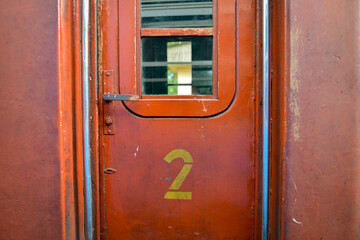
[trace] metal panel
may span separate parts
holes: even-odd
[[[360,88],[360,51],[359,38],[360,12],[358,0],[349,1],[327,0],[304,0],[302,1],[290,1],[289,9],[290,19],[289,25],[290,35],[290,74],[287,79],[284,95],[286,103],[285,108],[285,141],[281,147],[285,162],[284,211],[284,239],[360,239],[360,210],[359,205],[360,197],[360,151],[360,108],[359,104]]]
[[[150,112],[182,110],[181,118],[142,118],[135,115],[130,111],[137,102],[115,103],[115,118],[117,130],[116,135],[101,135],[101,178],[102,236],[107,239],[250,239],[254,236],[255,208],[257,201],[255,197],[256,156],[255,101],[256,71],[254,67],[256,60],[254,28],[255,24],[255,7],[249,0],[225,1],[227,8],[218,8],[222,14],[219,24],[228,29],[220,34],[225,48],[220,48],[219,52],[233,68],[229,71],[221,73],[222,79],[219,84],[228,84],[234,75],[237,83],[228,93],[237,92],[233,103],[226,112],[210,118],[186,118],[187,102],[194,99],[182,99],[172,105],[159,105],[156,109],[149,104],[142,104],[145,109]],[[137,76],[129,66],[135,62],[134,36],[135,28],[133,18],[127,18],[125,13],[117,15],[116,8],[126,13],[132,13],[134,9],[134,1],[103,1],[101,34],[102,38],[102,68],[107,69],[114,69],[115,76],[120,76],[120,94],[133,94],[137,92],[121,91],[125,84],[133,87]],[[207,99],[195,99],[201,106],[200,111],[207,111]],[[179,172],[189,174],[186,180],[181,173],[179,182],[171,184]],[[230,28],[229,18],[240,26],[238,31]],[[168,157],[175,151],[184,155],[177,155],[178,159]],[[114,26],[119,16],[121,27]],[[225,45],[233,44],[237,43],[236,48]],[[121,37],[120,42],[116,41],[119,33]],[[186,152],[193,156],[190,161]],[[103,110],[103,102],[99,107]]]
[[[49,0],[29,1],[25,0],[1,0],[0,5],[0,77],[1,81],[0,100],[0,192],[0,239],[62,239],[62,223],[60,203],[60,159],[58,119],[57,46],[57,0]]]

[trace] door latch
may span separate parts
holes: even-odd
[[[115,108],[114,101],[136,101],[140,100],[138,95],[115,94],[114,93],[116,88],[115,87],[115,82],[114,71],[112,70],[104,70],[103,73],[103,95],[102,97],[104,101],[103,102],[103,126],[104,134],[107,135],[114,135],[115,133],[115,123],[114,119],[115,113]]]
[[[103,94],[103,100],[108,101],[137,101],[139,100],[139,96],[138,95],[134,95],[118,94]]]

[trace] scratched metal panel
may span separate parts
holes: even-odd
[[[56,53],[57,43],[57,0],[39,0],[35,1],[21,0],[0,0],[0,75],[1,82],[0,93],[0,225],[0,239],[50,239],[55,240],[61,238],[60,191],[57,115],[57,57]]]
[[[344,1],[334,0],[304,0],[300,1],[288,1],[290,5],[290,73],[287,92],[285,158],[285,176],[284,235],[286,239],[360,239],[360,141],[360,108],[359,104],[360,92],[360,72],[359,29],[360,17],[359,0]]]

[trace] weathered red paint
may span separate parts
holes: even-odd
[[[360,239],[359,177],[360,157],[359,146],[360,127],[359,116],[360,73],[359,28],[360,20],[359,1],[318,0],[313,7],[309,7],[314,1],[306,0],[289,5],[290,21],[289,25],[290,61],[290,73],[287,87],[286,112],[287,120],[285,150],[285,168],[284,237],[294,239]]]
[[[85,222],[83,186],[83,143],[82,138],[83,134],[82,119],[82,74],[81,35],[81,5],[79,0],[71,2],[72,1],[61,0],[58,5],[58,50],[57,54],[58,58],[58,109],[59,113],[58,124],[59,129],[60,169],[61,196],[62,224],[62,239],[85,239]]]
[[[238,48],[237,55],[238,81],[236,101],[229,110],[218,118],[204,119],[183,119],[176,123],[170,119],[142,119],[129,116],[120,103],[116,104],[117,111],[116,120],[121,132],[98,141],[100,124],[97,106],[98,96],[96,81],[91,81],[92,119],[92,148],[94,168],[94,189],[107,190],[109,198],[95,190],[96,236],[100,240],[100,226],[109,239],[117,234],[144,236],[150,234],[159,238],[194,238],[229,237],[234,230],[252,234],[244,237],[258,239],[261,225],[259,204],[261,197],[257,161],[259,134],[259,116],[255,114],[261,110],[255,103],[261,95],[261,90],[254,81],[262,73],[248,64],[261,65],[253,51],[259,47],[254,36],[259,26],[255,24],[255,9],[258,5],[239,0],[237,22],[247,25],[237,32]],[[358,201],[359,172],[359,113],[358,109],[359,83],[359,3],[355,1],[320,0],[316,2],[306,1],[273,1],[272,102],[272,152],[271,239],[356,239],[360,237]],[[84,239],[84,215],[82,161],[81,70],[81,1],[55,1],[25,2],[20,0],[0,2],[1,51],[0,77],[2,81],[0,109],[1,118],[0,127],[1,182],[0,239]],[[177,204],[160,202],[169,185],[154,178],[168,169],[174,177],[183,165],[177,159],[170,165],[161,159],[179,145],[192,153],[195,163],[182,188],[192,189],[199,211],[190,212],[191,206],[186,202],[175,210],[181,220],[169,219],[169,212],[163,209]],[[98,43],[100,73],[103,62],[117,71],[117,59],[109,46],[117,47],[118,32],[102,31],[111,22],[117,22],[116,6],[110,7],[105,2],[99,22],[99,37],[109,41]],[[224,183],[226,168],[234,167],[237,151],[224,151],[235,146],[243,152],[241,166],[251,171],[238,175],[227,172],[226,177],[245,177],[241,181],[249,183],[245,196],[237,190],[234,196],[219,187]],[[153,206],[126,217],[122,203],[137,205],[142,200],[124,201],[126,195],[134,196],[139,193]],[[91,5],[91,79],[96,79],[95,22],[95,0]],[[158,221],[136,226],[126,234],[122,228],[114,229],[113,224],[121,224],[143,215],[153,215]],[[241,219],[233,218],[229,201],[219,204],[221,197],[242,199],[254,213],[239,208]],[[128,169],[139,167],[135,161],[151,168],[152,180],[135,178]],[[208,188],[225,194],[216,194],[205,192],[201,196],[211,196],[207,202],[197,194],[205,184],[196,180],[200,174],[208,181]],[[131,179],[132,188],[125,192],[124,186],[111,178],[124,175]],[[198,226],[202,227],[199,235],[187,235]],[[145,225],[160,231],[140,232]],[[118,163],[120,155],[126,160],[132,158],[133,162]],[[193,222],[201,223],[192,229],[185,224]],[[161,162],[157,165],[148,162],[150,157]],[[139,176],[147,176],[149,168],[140,167],[144,174]],[[204,169],[218,177],[209,178]],[[150,29],[142,32],[147,35],[154,34]],[[207,31],[200,33],[195,31],[191,34],[211,34]],[[116,222],[107,221],[105,213]],[[140,151],[133,157],[138,143]],[[183,32],[171,29],[175,35]],[[227,186],[237,187],[232,181]],[[215,166],[221,170],[214,174]],[[225,220],[235,220],[228,225]],[[143,189],[135,186],[143,183]],[[100,168],[98,156],[102,158]],[[206,155],[206,166],[202,161]],[[238,200],[233,206],[240,206]],[[128,151],[132,145],[134,152]],[[221,164],[215,161],[222,158]],[[152,187],[157,184],[159,190]],[[223,136],[231,128],[231,132]]]
[[[28,1],[24,0],[1,0],[0,5],[0,77],[1,81],[0,94],[0,179],[0,239],[49,239],[58,240],[62,239],[62,222],[60,202],[60,169],[58,115],[57,46],[57,1],[51,0]]]
[[[287,104],[286,85],[289,74],[289,35],[289,26],[288,1],[273,1],[270,15],[271,37],[270,39],[271,43],[271,84],[272,88],[271,95],[271,148],[271,168],[269,203],[269,239],[284,239],[284,220],[283,215],[284,191],[284,171],[285,167],[284,163],[284,148],[286,127],[287,122],[285,113]]]
[[[281,227],[274,226],[274,239],[356,239],[360,238],[359,217],[359,142],[359,103],[358,99],[360,86],[359,15],[359,1],[312,1],[293,1],[275,2],[275,9],[279,16],[275,20],[282,28],[275,29],[278,24],[274,25],[275,40],[274,47],[275,63],[281,66],[274,65],[274,99],[273,110],[276,127],[273,129],[276,136],[273,140],[278,145],[274,147],[273,161],[277,169],[274,178],[281,177],[280,181],[275,181],[281,184],[282,190],[276,192],[278,196],[273,199],[284,204],[278,211],[278,219],[273,218],[273,224],[281,224]]]
[[[140,32],[141,36],[212,36],[214,32],[212,28],[193,28],[189,29],[177,28],[172,28],[166,29],[141,29]]]
[[[221,76],[221,84],[236,76],[237,84],[230,92],[236,90],[234,101],[227,111],[218,116],[210,118],[184,118],[180,119],[158,118],[139,118],[130,113],[121,102],[115,102],[115,113],[116,135],[101,135],[100,193],[101,197],[101,231],[103,239],[192,239],[250,239],[255,237],[255,205],[257,205],[255,179],[256,172],[255,165],[257,149],[255,122],[257,118],[255,111],[256,79],[257,73],[254,67],[257,60],[255,43],[256,21],[255,3],[247,1],[227,1],[234,4],[233,9],[238,9],[237,16],[227,16],[235,20],[240,30],[233,34],[222,35],[222,41],[235,42],[233,36],[237,39],[236,63],[233,67],[233,71],[223,72]],[[135,11],[132,1],[103,1],[101,21],[101,69],[112,70],[120,76],[120,94],[136,94],[136,92],[121,92],[122,85],[136,84],[136,75],[132,69],[136,56],[135,49],[127,45],[119,46],[123,41],[134,42],[136,27],[133,19],[127,19],[125,14],[118,14],[117,8],[127,13]],[[163,159],[173,149],[185,149],[192,155],[194,162],[191,171],[181,187],[181,191],[192,191],[193,200],[165,200],[164,196],[173,180],[183,166],[183,161],[178,159],[169,164]],[[160,116],[171,111],[170,106],[178,104],[178,107],[197,113],[197,107],[186,105],[186,101],[178,100],[181,104],[174,101],[151,108],[151,114]],[[104,170],[110,168],[117,171],[112,174],[105,174]],[[219,25],[228,25],[225,19],[219,20]],[[196,99],[200,104],[207,99]],[[98,92],[103,92],[101,83]],[[229,59],[235,53],[229,53]],[[130,57],[132,61],[124,61]],[[120,21],[120,28],[116,25]]]
[[[235,1],[214,1],[215,9],[218,9],[219,18],[215,15],[213,33],[216,33],[214,39],[214,54],[213,58],[215,62],[213,86],[216,94],[213,96],[190,96],[180,99],[175,96],[176,100],[172,100],[174,96],[143,96],[138,102],[125,102],[126,106],[136,114],[143,116],[190,117],[198,116],[199,117],[211,116],[220,113],[229,107],[235,95],[235,74],[229,74],[235,72],[235,33],[236,16],[235,11]],[[141,61],[140,51],[141,47],[140,43],[141,31],[153,36],[157,34],[161,36],[174,33],[177,37],[181,34],[187,35],[192,34],[196,36],[201,35],[208,35],[210,31],[206,28],[201,30],[197,29],[184,30],[174,29],[144,29],[140,30],[140,13],[135,11],[135,6],[140,1],[133,0],[129,0],[119,8],[119,14],[118,21],[113,22],[107,27],[112,34],[117,32],[120,34],[119,41],[119,63],[122,68],[127,70],[118,72],[119,80],[119,88],[121,94],[130,94],[141,95],[141,84],[140,79],[141,73],[141,68],[135,64]],[[221,49],[221,54],[217,54],[219,49]],[[115,40],[112,35],[111,43]],[[226,82],[221,80],[226,78]]]
[[[74,182],[74,143],[75,145],[73,136],[74,132],[73,126],[74,116],[72,109],[73,107],[73,96],[74,96],[72,84],[74,70],[73,55],[73,26],[72,22],[73,18],[72,13],[73,6],[71,2],[65,1],[59,3],[58,26],[59,24],[58,39],[58,92],[58,99],[59,115],[58,119],[59,135],[59,145],[60,149],[59,153],[60,159],[60,173],[61,195],[61,202],[62,224],[62,238],[76,239],[76,218],[75,216],[76,212],[74,203],[75,199]]]

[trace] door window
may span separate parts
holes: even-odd
[[[139,95],[139,102],[124,102],[130,111],[142,116],[184,117],[189,116],[211,116],[223,111],[230,105],[235,93],[235,0],[220,1],[214,0],[139,0],[134,2],[140,10],[134,12],[135,16],[131,17],[131,13],[120,10],[120,16],[128,15],[131,19],[119,22],[120,30],[120,72],[134,70],[134,74],[122,74],[133,77],[122,77],[120,73],[120,94],[134,94]],[[123,39],[121,35],[122,23],[131,22],[132,17],[135,21],[135,26],[134,36]],[[121,46],[134,47],[135,60],[129,55],[121,52]],[[128,68],[121,64],[122,59],[127,62]]]
[[[213,39],[209,37],[147,37],[141,39],[142,47],[142,95],[213,95]]]
[[[213,0],[179,0],[175,1],[163,0],[141,0],[141,28],[188,28],[213,27]]]

